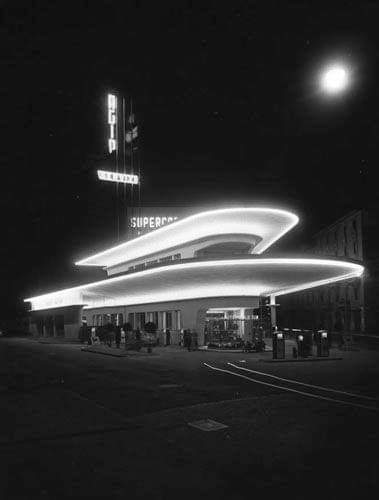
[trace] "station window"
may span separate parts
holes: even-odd
[[[166,328],[171,329],[172,327],[172,313],[170,312],[166,312]]]
[[[145,319],[145,313],[143,312],[139,313],[135,313],[136,317],[136,323],[135,327],[137,328],[144,329],[144,326],[146,322]]]
[[[102,326],[102,315],[100,314],[95,314],[97,315],[93,315],[93,326]]]
[[[167,256],[159,259],[159,262],[162,263],[167,263],[172,261],[172,255],[168,256]]]
[[[173,258],[174,260],[178,260],[181,259],[181,254],[179,253],[175,254],[174,254]]]
[[[158,263],[158,260],[151,260],[153,261],[149,261],[146,263],[146,267],[150,267]]]
[[[135,318],[134,313],[129,313],[128,316],[128,322],[132,327],[133,330],[135,328],[135,324],[134,320]]]
[[[104,314],[103,317],[103,323],[101,324],[106,325],[111,322],[111,315],[109,314]]]

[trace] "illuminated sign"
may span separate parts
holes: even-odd
[[[185,206],[173,206],[155,205],[153,206],[127,207],[127,218],[126,222],[127,226],[127,239],[129,240],[165,227],[167,227],[185,217],[189,215],[191,207]]]
[[[108,171],[98,170],[97,173],[100,180],[108,181],[127,184],[138,184],[139,180],[137,175],[131,174],[126,174]]]
[[[129,221],[129,227],[134,229],[137,228],[142,228],[155,229],[175,221],[179,218],[176,216],[154,216],[148,217],[130,217],[128,223]]]
[[[117,115],[116,114],[117,104],[117,100],[116,96],[112,94],[108,94],[108,122],[110,129],[109,133],[108,146],[109,152],[110,154],[117,149],[116,134]]]

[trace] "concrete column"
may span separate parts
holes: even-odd
[[[271,294],[270,299],[271,318],[271,327],[273,327],[277,326],[276,311],[276,307],[275,296],[272,296]]]
[[[241,308],[240,311],[240,327],[241,337],[243,340],[247,340],[247,334],[245,330],[245,308]]]
[[[176,312],[177,319],[176,328],[179,332],[180,331],[182,327],[181,322],[181,311],[179,310],[177,311]]]
[[[198,343],[199,347],[200,346],[204,345],[205,339],[204,329],[205,325],[206,313],[207,309],[199,309],[197,313],[196,328]]]

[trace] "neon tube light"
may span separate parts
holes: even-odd
[[[97,170],[98,178],[101,180],[114,182],[128,184],[138,184],[139,180],[138,176],[133,174],[127,174],[115,172],[101,170]]]
[[[108,122],[110,130],[109,133],[108,145],[108,149],[110,154],[117,149],[117,142],[115,137],[116,133],[117,119],[117,100],[116,96],[112,94],[108,94]]]
[[[256,255],[263,252],[297,224],[299,220],[295,214],[279,209],[255,207],[249,208],[236,208],[206,211],[177,221],[134,239],[110,248],[76,262],[76,265],[112,266],[120,263],[129,261],[176,246],[184,245],[197,239],[219,235],[237,233],[244,233],[262,237],[262,239],[253,250]]]
[[[364,270],[363,266],[349,262],[319,259],[255,258],[244,259],[209,261],[202,261],[174,264],[145,270],[131,274],[119,276],[34,297],[26,298],[25,302],[37,303],[38,308],[57,307],[73,303],[98,302],[111,305],[115,300],[120,301],[120,295],[118,298],[112,297],[112,291],[91,291],[94,287],[109,286],[122,282],[127,282],[154,275],[161,275],[177,272],[181,270],[223,268],[227,270],[236,266],[253,267],[271,266],[285,268],[290,268],[294,266],[304,266],[304,270],[310,266],[322,268],[332,267],[336,270],[343,269],[344,273],[323,280],[311,281],[294,286],[274,290],[270,289],[271,284],[264,285],[254,284],[254,276],[251,284],[243,284],[221,283],[204,285],[200,284],[196,287],[187,286],[182,292],[180,299],[176,290],[166,292],[155,291],[150,294],[144,294],[138,298],[139,301],[150,302],[163,301],[163,292],[165,300],[181,300],[209,296],[226,296],[235,295],[239,296],[252,295],[281,295],[346,279],[361,276]],[[129,296],[124,299],[129,303],[136,303],[137,297]],[[99,298],[100,293],[105,295],[104,299]],[[85,297],[87,290],[90,295]],[[45,303],[47,307],[43,307]]]
[[[270,296],[274,297],[287,294],[293,293],[304,290],[330,284],[335,282],[357,277],[362,276],[363,271],[359,273],[357,272],[352,272],[335,278],[331,278],[307,283],[306,284],[293,287],[285,288],[282,290],[277,292],[273,292]]]

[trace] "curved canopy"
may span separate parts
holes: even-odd
[[[145,270],[140,272],[132,273],[36,297],[24,300],[32,302],[32,310],[37,310],[78,304],[82,304],[89,308],[153,303],[210,297],[255,296],[281,295],[359,276],[363,273],[364,267],[354,263],[329,259],[267,258],[249,256],[244,258],[209,261],[193,260]]]
[[[232,208],[202,212],[180,220],[141,236],[76,262],[76,265],[80,265],[110,267],[120,263],[132,261],[154,253],[168,250],[172,248],[185,245],[197,240],[222,235],[239,233],[252,235],[252,242],[256,242],[256,236],[261,238],[251,252],[259,255],[298,223],[298,217],[293,213],[283,210],[271,208],[252,207],[250,208]]]

